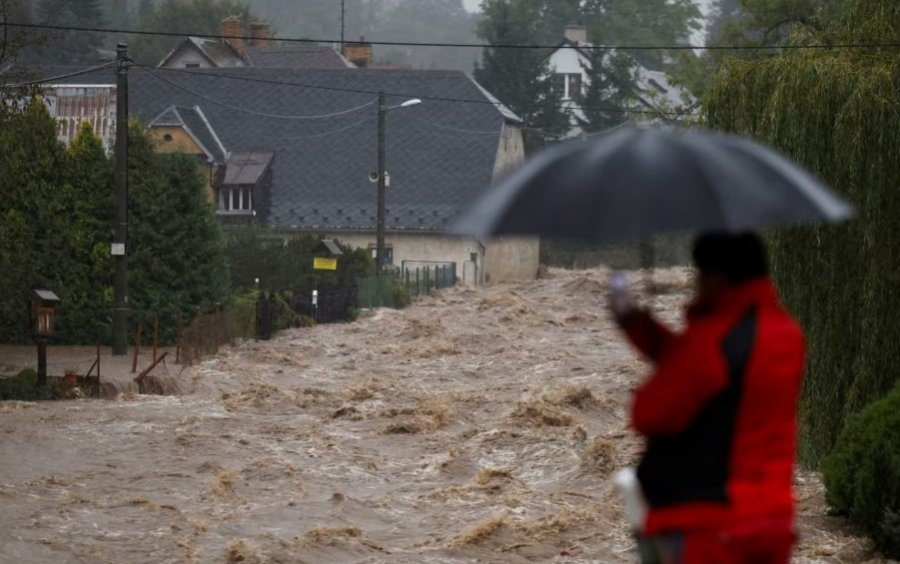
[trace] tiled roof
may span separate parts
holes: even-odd
[[[227,43],[219,40],[197,37],[187,37],[177,43],[159,64],[159,66],[163,66],[177,53],[184,48],[195,48],[215,66],[222,67],[236,67],[245,66],[245,62],[238,52]]]
[[[252,66],[266,68],[322,69],[341,69],[356,68],[350,62],[329,46],[313,45],[270,45],[265,47],[259,46],[249,46],[245,48],[246,57]]]
[[[387,91],[389,107],[413,98],[424,98],[421,105],[389,112],[386,119],[387,167],[391,180],[387,193],[387,229],[392,230],[440,230],[491,184],[503,128],[514,116],[492,104],[481,87],[459,71],[323,70],[243,68],[209,69],[187,72],[133,68],[130,74],[130,112],[147,123],[171,106],[188,107],[199,105],[225,146],[234,153],[274,152],[269,226],[282,229],[371,230],[376,226],[376,186],[369,181],[369,174],[377,169],[377,91]],[[75,78],[80,83],[113,83],[116,77],[109,70]],[[368,104],[363,109],[323,119],[285,119],[338,113]],[[238,107],[255,113],[235,111]]]

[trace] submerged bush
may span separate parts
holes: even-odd
[[[882,551],[890,558],[900,558],[900,385],[886,397],[871,404],[849,419],[839,438],[833,451],[826,459],[823,469],[828,501],[835,510],[848,516],[871,536]]]

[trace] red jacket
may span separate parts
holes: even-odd
[[[722,528],[756,518],[793,519],[794,509],[792,482],[797,426],[797,405],[804,367],[804,340],[800,327],[779,304],[774,286],[769,279],[758,279],[726,288],[695,303],[687,309],[687,329],[679,335],[667,329],[645,314],[634,314],[624,325],[631,342],[656,365],[654,374],[636,391],[632,413],[632,426],[647,438],[647,447],[638,469],[638,476],[650,507],[644,533]]]

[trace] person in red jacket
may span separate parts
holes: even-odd
[[[635,393],[630,423],[646,440],[646,448],[636,472],[648,509],[639,541],[642,562],[788,563],[794,539],[794,501],[792,488],[798,401],[804,367],[805,346],[801,328],[781,305],[769,276],[764,245],[756,234],[709,234],[698,237],[693,251],[694,261],[699,272],[696,297],[687,309],[686,329],[678,333],[668,329],[645,312],[632,306],[625,290],[611,291],[611,309],[632,343],[654,366],[653,374]]]

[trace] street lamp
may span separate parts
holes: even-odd
[[[386,134],[386,115],[388,111],[411,107],[422,103],[422,99],[410,99],[396,106],[388,107],[386,103],[386,95],[383,91],[379,93],[378,104],[378,165],[377,174],[378,186],[377,209],[376,256],[376,276],[383,274],[384,266],[385,236],[385,209],[386,187]]]

